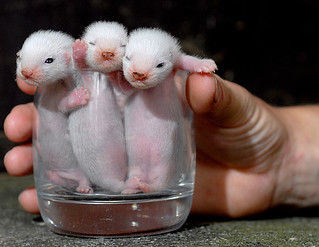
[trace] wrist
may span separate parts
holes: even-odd
[[[284,124],[287,128],[288,136],[288,140],[286,146],[283,160],[277,175],[277,182],[272,204],[273,206],[282,205],[289,205],[299,207],[303,207],[319,205],[319,135],[317,130],[319,122],[319,107],[313,106],[303,106],[297,107],[278,108],[278,111]]]

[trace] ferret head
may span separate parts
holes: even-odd
[[[72,72],[71,59],[70,53],[72,44],[74,41],[72,37],[61,32],[48,30],[46,31],[40,31],[32,33],[25,41],[21,49],[17,54],[17,68],[16,72],[18,76],[25,80],[29,84],[37,86],[53,83],[64,78],[69,76]]]
[[[155,86],[164,80],[172,71],[176,60],[180,54],[180,47],[177,40],[168,33],[158,29],[141,28],[134,31],[130,34],[128,43],[127,43],[125,56],[123,59],[123,71],[126,79],[134,88],[145,89],[150,88]]]
[[[86,60],[87,64],[92,68],[102,72],[106,73],[122,69],[122,59],[124,55],[125,51],[125,47],[127,42],[127,31],[125,27],[121,24],[114,22],[98,21],[100,22],[95,22],[88,26],[83,34],[82,38],[88,45]]]

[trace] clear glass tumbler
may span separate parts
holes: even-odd
[[[52,231],[62,234],[77,236],[98,237],[103,236],[107,237],[158,234],[175,230],[181,227],[188,217],[191,207],[195,173],[195,148],[192,117],[192,112],[186,103],[184,86],[187,74],[180,71],[173,75],[174,89],[169,97],[176,97],[178,106],[173,108],[169,105],[161,104],[159,112],[149,111],[138,107],[144,102],[140,99],[146,91],[140,90],[125,90],[109,76],[96,72],[83,72],[73,88],[62,84],[38,87],[35,97],[35,105],[37,110],[34,115],[33,145],[34,159],[34,176],[42,218]],[[88,99],[84,106],[69,106],[82,97]],[[70,99],[69,95],[77,96]],[[133,102],[139,102],[133,107]],[[155,99],[153,104],[158,104]]]

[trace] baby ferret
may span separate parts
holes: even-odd
[[[164,190],[177,184],[187,156],[187,149],[183,112],[185,102],[181,101],[174,77],[177,69],[191,72],[206,73],[212,73],[218,68],[212,59],[201,59],[182,53],[177,39],[166,32],[159,29],[140,28],[130,33],[123,62],[123,72],[127,81],[135,88],[140,89],[129,100],[125,106],[124,111],[126,138],[129,165],[127,185],[127,189],[122,193],[150,192]]]
[[[91,70],[100,72],[106,74],[112,83],[112,86],[116,95],[120,108],[122,109],[128,96],[134,92],[134,89],[125,79],[122,72],[122,60],[125,53],[125,49],[128,38],[127,29],[121,24],[116,22],[100,21],[92,23],[86,27],[81,39],[82,40],[77,39],[73,45],[73,58],[78,68],[82,70]]]
[[[90,91],[90,99],[87,105],[71,113],[69,119],[69,126],[71,139],[74,152],[78,159],[79,165],[83,171],[89,178],[91,182],[102,189],[114,192],[121,192],[124,188],[124,183],[127,173],[127,159],[123,124],[121,112],[115,96],[114,87],[114,83],[110,78],[110,74],[119,72],[122,67],[122,58],[124,55],[127,38],[126,29],[120,24],[113,22],[94,22],[86,28],[81,41],[79,40],[73,44],[73,57],[76,66],[80,71],[83,82],[82,86]]]
[[[38,99],[36,103],[37,111],[37,129],[34,130],[34,143],[37,154],[35,158],[38,162],[42,163],[46,170],[49,180],[53,183],[64,187],[75,186],[78,192],[87,193],[92,192],[89,181],[79,168],[77,161],[72,149],[68,133],[68,123],[67,112],[76,107],[81,106],[86,103],[78,100],[76,93],[70,94],[76,83],[74,79],[74,71],[71,60],[71,46],[74,41],[72,37],[64,33],[50,30],[46,30],[33,33],[26,39],[21,49],[17,54],[17,76],[21,77],[28,84],[37,86]]]
[[[174,70],[182,70],[194,73],[211,73],[217,71],[217,66],[213,59],[202,59],[192,56],[184,54],[181,49],[177,39],[165,31],[155,28],[140,28],[132,32],[129,37],[129,41],[126,47],[126,52],[123,61],[123,70],[125,77],[134,88],[144,89],[153,87],[160,83]]]
[[[122,24],[115,22],[98,21],[91,24],[87,26],[81,38],[82,45],[80,40],[77,40],[74,47],[75,55],[75,59],[80,62],[84,66],[81,68],[91,68],[99,71],[105,73],[116,71],[122,69],[122,59],[125,53],[125,48],[127,41],[127,30]],[[79,47],[75,46],[79,43]],[[77,52],[81,52],[78,55]],[[84,47],[80,46],[83,45]]]

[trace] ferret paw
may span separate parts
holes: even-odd
[[[65,180],[65,179],[60,176],[55,172],[51,171],[47,171],[47,175],[49,179],[50,182],[56,185],[63,186],[61,187],[66,187],[67,185],[66,181]]]
[[[89,186],[85,185],[80,185],[82,186],[78,186],[76,189],[77,192],[80,193],[87,194],[91,194],[93,193],[93,189]]]
[[[72,44],[73,56],[74,61],[78,68],[86,68],[86,62],[85,60],[88,47],[88,46],[85,41],[82,41],[78,39]]]
[[[122,194],[130,194],[142,192],[147,193],[151,192],[150,191],[149,185],[143,181],[137,176],[132,176],[134,177],[130,177],[127,181],[126,184],[127,190],[126,188],[123,192],[122,190]]]
[[[72,45],[73,55],[77,58],[82,58],[86,56],[86,54],[88,47],[87,43],[84,41],[77,39]]]
[[[122,191],[121,194],[127,195],[131,194],[135,194],[143,192],[139,189],[126,189]]]
[[[198,73],[210,73],[214,72],[218,69],[216,63],[215,64],[214,60],[208,59],[202,59],[198,67],[194,70]]]
[[[90,98],[90,94],[89,90],[83,87],[79,87],[81,88],[75,88],[69,96],[70,97],[69,99],[70,107],[74,108],[76,107],[88,105],[87,104]]]

